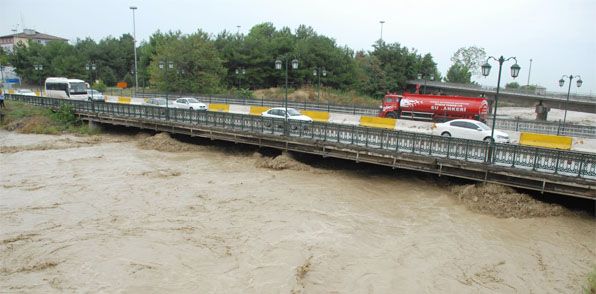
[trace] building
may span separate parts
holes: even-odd
[[[4,36],[0,36],[0,45],[5,51],[12,52],[15,45],[22,43],[27,46],[29,40],[45,45],[50,41],[58,41],[67,42],[68,39],[63,38],[42,33],[34,30],[28,29],[24,29],[23,32]]]

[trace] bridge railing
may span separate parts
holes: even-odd
[[[396,155],[405,153],[418,155],[427,158],[445,158],[468,162],[479,163],[556,174],[573,177],[596,178],[596,154],[580,152],[539,148],[527,146],[504,144],[495,144],[491,152],[490,144],[484,142],[408,132],[328,123],[289,121],[258,116],[220,112],[211,112],[180,109],[167,109],[162,107],[67,100],[43,97],[12,95],[7,95],[9,99],[46,107],[59,107],[67,104],[78,113],[148,121],[159,124],[173,124],[193,126],[215,129],[233,133],[248,133],[259,136],[280,136],[280,141],[286,136],[292,139],[297,139],[316,144],[338,144],[342,147]]]

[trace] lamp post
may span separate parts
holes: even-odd
[[[134,61],[135,81],[135,97],[138,90],[138,86],[137,63],[137,59],[136,40],[136,31],[135,14],[135,10],[138,8],[135,6],[130,6],[131,11],[132,9],[133,19],[133,37],[134,57]]]
[[[488,161],[492,163],[492,155],[494,147],[495,140],[494,139],[494,133],[496,121],[497,110],[498,102],[498,98],[501,78],[502,66],[504,62],[512,59],[516,61],[511,67],[511,75],[514,79],[518,76],[521,68],[517,63],[517,59],[514,57],[510,57],[506,59],[502,56],[498,59],[492,56],[489,56],[486,61],[481,67],[482,71],[482,75],[486,77],[490,74],[491,65],[487,62],[491,59],[498,61],[499,65],[498,79],[494,105],[492,127],[491,132],[489,154]]]
[[[96,70],[96,64],[92,62],[86,64],[85,69],[89,72],[91,81],[91,99],[92,103],[94,100],[93,98],[94,94],[93,89],[94,77],[94,73]]]
[[[317,93],[318,91],[317,98],[317,103],[321,104],[320,103],[320,98],[321,80],[321,76],[325,77],[327,74],[327,72],[325,68],[321,67],[315,67],[313,71],[313,76],[317,77],[318,78],[318,82]]]
[[[165,75],[166,85],[169,78],[168,74],[168,70],[174,68],[174,63],[171,61],[165,60],[163,61],[159,61],[159,69],[161,70],[165,70]],[[169,105],[168,96],[168,92],[166,89],[166,120],[169,120]]]
[[[526,86],[526,90],[529,89],[530,79],[531,71],[532,67],[532,63],[533,59],[528,60],[530,61],[528,73],[527,83]]]
[[[578,78],[576,82],[577,87],[580,88],[583,82],[580,75],[572,75],[566,76],[568,75],[563,75],[561,79],[559,81],[559,86],[562,88],[565,82],[565,78],[569,78],[569,84],[566,102],[565,103],[565,110],[563,122],[563,126],[565,126],[566,119],[568,107],[569,97],[570,99],[570,90],[573,78]],[[557,135],[559,135],[561,127],[561,124],[559,120],[559,127],[557,131]]]
[[[282,68],[282,59],[285,66],[285,98],[284,102],[285,108],[285,121],[284,119],[285,127],[285,131],[284,131],[287,135],[288,107],[288,57],[289,56],[285,55],[276,60],[275,63],[275,69],[277,70],[281,70]],[[292,69],[294,70],[298,69],[298,60],[296,59],[292,59],[291,62]]]
[[[424,94],[426,94],[426,84],[428,79],[431,79],[429,80],[434,81],[434,74],[426,75],[428,74],[418,74],[418,76],[417,76],[420,81],[420,79],[424,79],[423,95]]]
[[[43,65],[41,64],[34,64],[34,69],[37,73],[38,72],[40,87],[40,96],[42,96],[42,77]]]
[[[241,76],[245,75],[246,72],[244,68],[237,68],[235,71],[236,77],[237,75],[238,85],[238,90],[242,89],[241,88]]]

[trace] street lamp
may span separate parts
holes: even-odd
[[[132,6],[128,7],[132,10],[133,18],[133,41],[134,53],[134,57],[135,85],[135,97],[138,90],[138,78],[137,71],[138,73],[137,66],[137,59],[136,40],[136,31],[135,14],[135,10],[138,8],[135,6]]]
[[[235,71],[236,77],[237,75],[238,83],[238,88],[240,91],[241,87],[241,75],[245,75],[246,73],[245,69],[243,68],[237,68]]]
[[[165,74],[166,86],[169,77],[168,74],[168,70],[170,70],[174,68],[174,63],[171,61],[166,60],[164,61],[159,61],[158,65],[160,70],[165,70]],[[169,120],[169,109],[168,92],[166,88],[166,90],[166,120]]]
[[[380,37],[381,42],[383,39],[383,26],[385,22],[386,21],[382,20],[379,22],[381,24]]]
[[[568,75],[563,75],[561,79],[559,81],[559,86],[562,88],[565,82],[564,78],[569,78],[569,84],[566,102],[565,105],[565,110],[563,122],[563,125],[565,125],[568,107],[568,104],[570,96],[570,90],[573,78],[578,78],[576,82],[577,87],[580,88],[583,83],[581,76],[577,75],[573,76],[573,75],[566,76]],[[561,126],[559,122],[559,127],[557,131],[557,135],[559,135],[560,130]]]
[[[94,73],[96,70],[96,64],[92,62],[86,64],[85,69],[89,72],[90,76],[91,82],[90,86],[92,90],[94,81]],[[93,97],[94,93],[91,90],[91,100],[94,101]]]
[[[325,68],[319,67],[315,67],[313,71],[313,76],[318,77],[318,87],[317,92],[318,90],[317,99],[317,103],[320,103],[320,96],[321,80],[321,76],[325,77],[327,74],[327,72]]]
[[[418,80],[423,79],[424,79],[424,83],[423,94],[426,94],[426,86],[427,80],[435,81],[434,80],[434,74],[426,75],[428,74],[418,74],[417,76]]]
[[[282,59],[285,66],[285,119],[285,131],[287,135],[288,108],[288,57],[289,56],[285,55],[280,58],[278,58],[275,62],[275,69],[277,70],[281,70],[282,68]],[[291,62],[292,69],[294,70],[298,69],[298,60],[296,59],[292,59]]]
[[[498,59],[492,56],[489,56],[486,61],[481,67],[482,71],[482,75],[486,77],[490,74],[491,65],[487,62],[491,59],[498,61],[499,65],[498,79],[494,105],[492,126],[491,133],[490,141],[489,158],[489,162],[492,162],[492,152],[494,148],[494,133],[496,120],[498,101],[502,68],[504,62],[512,59],[516,61],[511,67],[511,76],[515,79],[519,74],[521,67],[517,63],[517,59],[514,57],[510,57],[506,59],[502,56]]]
[[[40,96],[42,96],[42,77],[43,65],[41,64],[34,64],[34,69],[37,73],[38,72],[40,87]]]

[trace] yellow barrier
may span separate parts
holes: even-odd
[[[222,104],[210,103],[208,107],[209,112],[210,111],[223,112],[229,112],[229,104]]]
[[[262,113],[263,112],[264,112],[271,108],[270,107],[258,106],[251,106],[250,109],[249,114],[252,115],[260,116]]]
[[[534,146],[539,147],[552,148],[570,150],[572,145],[572,137],[564,136],[550,135],[531,133],[522,132],[520,135],[520,139],[519,141],[520,145]]]
[[[307,116],[311,118],[315,121],[321,122],[325,122],[329,121],[329,118],[330,116],[328,112],[316,111],[310,111],[304,110],[299,112],[302,112],[300,113]]]
[[[118,103],[125,104],[130,104],[131,101],[131,97],[129,97],[119,96],[118,99]]]
[[[15,94],[15,91],[11,89],[9,91],[8,89],[8,94]]]
[[[361,116],[360,119],[360,126],[372,127],[379,128],[394,129],[396,125],[396,119],[389,118],[373,117],[365,116]]]

